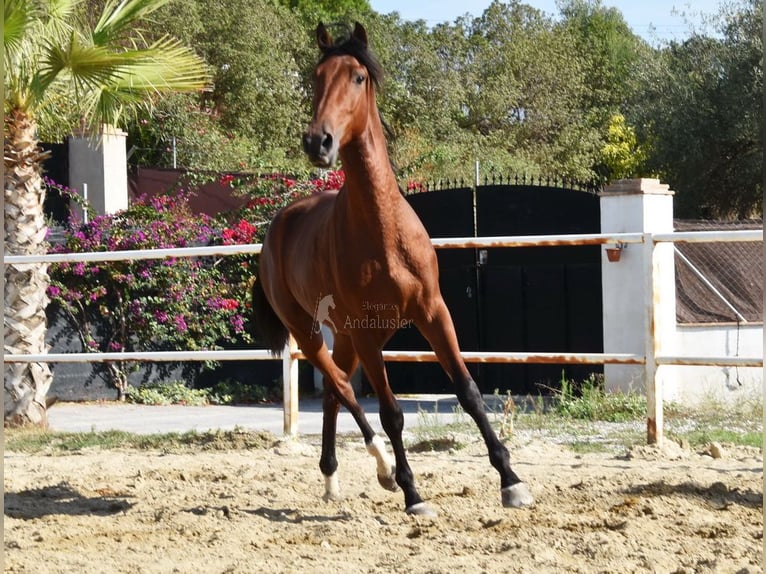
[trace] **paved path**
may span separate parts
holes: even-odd
[[[117,430],[141,434],[219,430],[231,430],[236,427],[245,429],[270,431],[276,435],[283,435],[283,414],[282,405],[223,406],[152,406],[116,403],[56,403],[48,411],[50,429],[57,431],[79,432]],[[457,416],[470,420],[464,413],[456,415],[455,410],[459,403],[453,395],[427,395],[399,399],[405,418],[405,429],[410,429],[425,421],[432,422],[436,412],[440,423],[450,422]],[[321,399],[300,400],[298,424],[300,434],[321,434]],[[378,432],[382,432],[378,411],[377,399],[364,397],[360,402],[365,410],[371,425]],[[338,433],[359,432],[356,423],[346,410],[342,409],[338,419]],[[490,396],[484,399],[492,406],[497,401]],[[492,411],[497,412],[495,405]]]

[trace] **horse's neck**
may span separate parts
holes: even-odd
[[[341,151],[341,157],[344,167],[347,192],[345,199],[354,218],[364,220],[368,226],[384,228],[396,222],[396,205],[402,198],[389,158],[385,139],[379,117],[375,114],[370,120],[369,128],[366,133]]]

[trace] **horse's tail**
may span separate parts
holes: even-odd
[[[252,304],[256,338],[260,341],[264,343],[273,356],[280,356],[288,340],[289,332],[277,315],[266,297],[258,277],[256,277],[252,286]]]

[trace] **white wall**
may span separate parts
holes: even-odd
[[[673,400],[686,404],[694,404],[710,399],[723,402],[737,402],[740,398],[751,399],[761,395],[763,384],[763,368],[679,366],[666,366],[660,368],[669,370],[670,375],[676,382],[673,396],[666,392],[666,400]],[[763,324],[740,324],[739,328],[734,324],[678,325],[676,332],[677,354],[687,356],[762,356],[763,348]]]

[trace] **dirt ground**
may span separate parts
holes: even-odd
[[[33,455],[5,452],[5,571],[16,573],[375,573],[574,572],[761,573],[763,531],[762,456],[757,449],[729,448],[718,460],[671,444],[661,451],[645,446],[633,448],[626,456],[602,453],[583,454],[531,437],[520,437],[509,443],[515,470],[526,481],[538,502],[531,509],[513,510],[501,508],[498,476],[487,461],[483,444],[475,442],[460,450],[409,454],[421,493],[440,514],[436,520],[406,516],[401,495],[380,489],[375,478],[375,465],[358,438],[345,438],[339,451],[341,485],[347,498],[340,502],[323,502],[317,440],[279,441],[262,450],[199,451],[181,454],[138,451],[87,451],[71,455]]]

